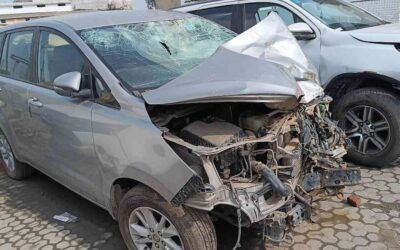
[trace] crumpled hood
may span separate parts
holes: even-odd
[[[355,38],[361,41],[375,43],[400,43],[400,24],[384,24],[386,25],[382,25],[368,28],[360,29],[352,31],[349,31],[349,34]]]
[[[271,13],[268,17],[252,28],[223,45],[209,58],[189,72],[156,89],[147,91],[142,94],[148,104],[168,104],[229,101],[260,102],[279,102],[285,97],[294,97],[298,99],[303,96],[302,102],[308,102],[318,96],[323,95],[323,90],[317,82],[318,77],[315,69],[302,52],[296,40],[276,13]]]

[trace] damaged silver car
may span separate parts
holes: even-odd
[[[0,123],[1,127],[0,150],[8,175],[17,180],[33,174],[32,166],[100,206],[108,210],[119,223],[123,237],[129,249],[217,249],[217,240],[211,217],[228,221],[239,228],[260,224],[263,228],[264,238],[276,242],[284,241],[287,230],[310,218],[313,197],[322,190],[334,195],[343,186],[360,182],[360,169],[348,168],[342,159],[346,152],[347,141],[343,132],[330,118],[328,106],[331,99],[325,95],[317,82],[318,76],[281,20],[274,14],[239,36],[214,23],[188,14],[154,11],[148,12],[114,11],[87,13],[42,19],[0,29],[1,58],[0,71]]]

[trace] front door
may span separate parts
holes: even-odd
[[[284,6],[284,5],[272,2],[260,2],[258,3],[249,3],[244,5],[244,12],[245,18],[244,24],[246,30],[250,28],[268,16],[269,13],[273,11],[279,15],[285,23],[288,26],[295,23],[304,22],[311,26],[317,36],[315,39],[309,40],[297,40],[302,49],[304,53],[319,71],[320,63],[320,40],[319,31],[308,21],[303,17],[301,17],[301,13],[299,13],[291,8],[291,6]]]
[[[28,90],[28,99],[30,116],[29,125],[35,133],[30,142],[35,151],[31,156],[30,161],[60,182],[95,202],[102,204],[101,181],[100,168],[94,151],[91,124],[92,101],[87,99],[64,97],[57,94],[53,89],[53,81],[59,76],[71,72],[82,72],[82,88],[91,88],[88,64],[82,54],[70,41],[60,34],[41,29],[37,53],[37,84],[31,86]]]

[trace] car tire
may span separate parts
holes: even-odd
[[[215,230],[211,220],[209,216],[206,212],[182,206],[177,207],[172,205],[151,189],[142,185],[140,185],[133,188],[125,194],[118,208],[118,219],[120,230],[129,250],[146,249],[144,245],[139,245],[142,243],[146,245],[149,250],[156,244],[159,246],[164,245],[176,244],[186,250],[217,250],[217,242]],[[160,226],[162,219],[165,221],[165,226]],[[174,235],[175,231],[178,235]]]
[[[376,167],[382,167],[392,165],[398,165],[400,161],[400,126],[400,98],[395,94],[387,90],[374,88],[363,88],[349,92],[339,99],[333,110],[334,118],[338,120],[340,125],[345,131],[352,144],[348,149],[348,156],[349,160],[362,165]]]
[[[8,176],[13,179],[17,180],[21,180],[29,177],[34,173],[34,169],[31,167],[25,164],[20,162],[16,159],[12,149],[6,137],[3,132],[0,131],[0,149],[1,163],[3,166]]]

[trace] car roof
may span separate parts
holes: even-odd
[[[252,0],[201,0],[199,1],[195,1],[184,4],[180,7],[172,8],[169,10],[186,11],[192,11],[198,9],[205,9],[214,7],[214,5],[221,6],[242,3],[242,4],[247,3],[253,3],[256,1]],[[278,0],[284,2],[288,3],[292,2],[289,0]],[[266,2],[269,0],[259,0],[259,2]]]
[[[182,7],[194,6],[199,5],[211,3],[218,3],[222,2],[222,3],[226,2],[230,2],[233,0],[204,0],[202,1],[198,1],[190,2],[186,4],[184,4],[180,7],[172,8],[173,9],[178,9]]]
[[[223,4],[236,3],[239,1],[237,0],[205,0],[203,1],[198,1],[190,2],[186,4],[183,4],[182,6],[170,9],[171,10],[176,10],[187,9],[185,8],[190,9],[198,7],[205,5],[220,4],[225,5]]]
[[[114,10],[112,11],[104,11],[82,12],[77,12],[65,15],[42,18],[7,26],[4,28],[0,29],[0,31],[16,28],[30,27],[35,26],[41,26],[46,24],[62,23],[69,26],[76,31],[86,29],[109,26],[122,24],[147,22],[167,20],[173,20],[185,18],[192,16],[192,15],[180,12],[155,10]]]

